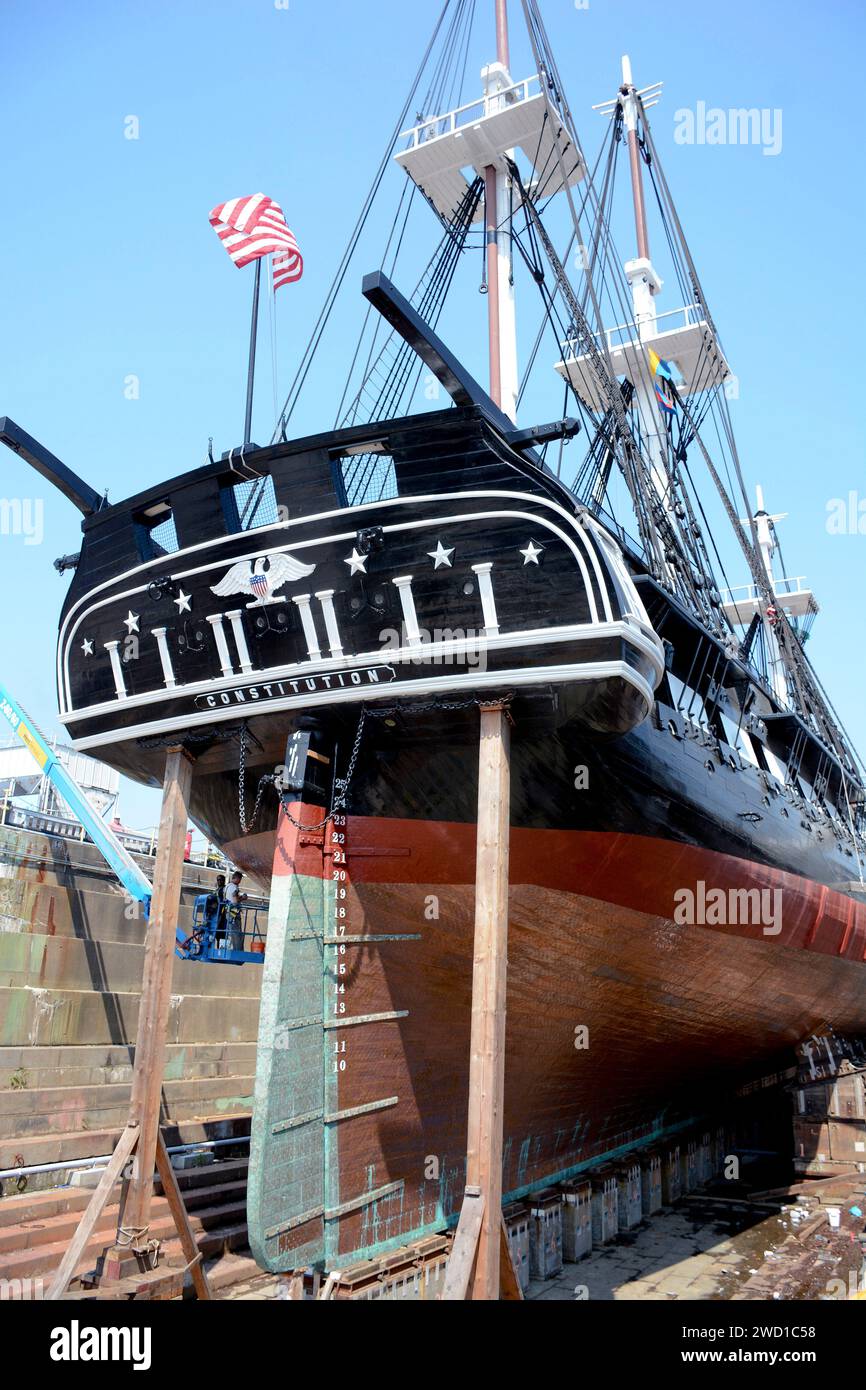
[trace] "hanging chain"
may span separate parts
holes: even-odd
[[[514,697],[512,692],[496,699],[486,700],[475,697],[460,701],[450,701],[434,700],[408,707],[398,706],[369,709],[365,712],[370,718],[394,717],[395,715],[418,714],[433,712],[451,712],[476,707],[482,710],[492,708],[503,707],[509,722],[513,723],[510,707]]]
[[[248,822],[246,815],[246,798],[245,787],[246,765],[246,747],[247,725],[242,724],[239,733],[240,752],[239,759],[238,784],[238,802],[240,827],[243,834],[248,834],[256,822],[259,813],[264,792],[267,786],[275,782],[275,774],[269,774],[262,776],[259,782],[252,814]]]
[[[354,775],[364,727],[368,711],[362,706],[353,746],[345,776],[334,780],[334,794],[330,811],[318,822],[311,824],[304,824],[297,820],[288,809],[288,803],[283,789],[277,789],[284,815],[295,828],[306,833],[323,829],[336,815],[345,814],[350,784]]]
[[[282,788],[278,788],[279,802],[285,817],[298,830],[308,831],[321,830],[336,816],[345,815],[349,794],[349,785],[352,780],[359,753],[368,711],[362,706],[348,767],[346,767],[346,777],[334,777],[334,798],[331,803],[331,810],[310,826],[305,826],[289,809],[289,803]]]
[[[247,820],[246,811],[245,779],[246,773],[246,725],[242,726],[240,733],[240,750],[238,784],[239,822],[243,834],[249,833],[257,820],[265,790],[270,785],[275,785],[283,811],[288,820],[298,829],[305,832],[312,832],[324,828],[335,816],[345,811],[350,784],[356,768],[367,711],[362,707],[351,755],[345,777],[335,778],[334,793],[331,809],[320,821],[310,824],[304,824],[297,820],[288,809],[288,800],[275,774],[267,774],[260,777],[252,816]]]
[[[349,791],[355,773],[365,725],[367,718],[383,718],[409,714],[423,714],[433,712],[452,712],[477,707],[482,710],[501,706],[510,724],[514,722],[510,710],[513,694],[509,693],[498,699],[484,700],[476,697],[461,701],[431,701],[409,707],[398,706],[370,709],[362,706],[351,753],[344,778],[334,778],[334,791],[331,808],[317,823],[303,824],[289,812],[287,797],[275,774],[265,774],[260,778],[252,814],[247,819],[245,786],[246,770],[246,744],[247,726],[242,724],[239,734],[240,751],[238,777],[238,803],[240,828],[243,834],[249,834],[257,820],[265,790],[270,785],[275,785],[284,815],[295,828],[303,832],[314,832],[324,828],[336,815],[346,814]]]

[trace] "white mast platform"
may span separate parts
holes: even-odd
[[[661,94],[660,82],[638,91],[633,82],[630,58],[622,57],[622,84],[616,97],[594,108],[610,118],[618,107],[622,109],[623,127],[629,149],[638,249],[637,257],[625,263],[624,270],[632,295],[633,319],[596,336],[598,349],[608,348],[614,375],[629,378],[635,388],[643,424],[663,492],[667,491],[661,460],[665,450],[660,434],[648,348],[675,368],[680,378],[674,382],[681,396],[697,395],[722,384],[731,373],[714,333],[698,304],[690,304],[659,315],[654,302],[663,284],[650,258],[639,149],[639,112],[657,104]],[[573,342],[566,342],[556,370],[568,380],[587,407],[598,411],[605,403],[587,355],[576,355]]]
[[[754,522],[761,556],[777,609],[782,609],[789,618],[814,617],[819,611],[819,605],[811,590],[804,586],[803,577],[777,579],[774,572],[773,558],[778,548],[775,523],[784,520],[788,513],[770,515],[765,511],[762,487],[756,486],[756,511],[751,519],[740,520],[747,529]],[[765,600],[753,583],[723,592],[723,610],[732,624],[747,628],[757,614],[762,618],[767,640],[770,683],[782,707],[788,705],[787,679],[785,667],[774,630],[776,620],[767,608]]]
[[[596,337],[599,350],[606,341],[614,374],[618,377],[626,376],[636,385],[643,383],[653,389],[648,350],[651,346],[659,357],[675,367],[679,377],[674,383],[682,396],[696,395],[720,385],[732,374],[711,327],[701,315],[700,307],[693,304],[658,315],[638,326],[635,322],[617,326]],[[596,410],[604,408],[605,403],[589,358],[573,353],[573,343],[563,344],[564,356],[556,365],[557,372],[568,379],[587,407]],[[648,262],[631,261],[626,264],[626,273],[649,266]]]
[[[515,83],[510,75],[507,0],[495,0],[497,60],[481,69],[482,98],[418,123],[398,138],[407,144],[393,156],[445,222],[452,224],[476,176],[484,180],[484,194],[473,213],[473,222],[485,221],[485,280],[481,287],[487,294],[490,397],[513,422],[517,419],[519,380],[512,238],[512,215],[522,202],[521,182],[531,198],[547,197],[581,182],[587,174],[583,158],[554,110],[538,74]],[[531,169],[516,180],[512,170],[519,149]]]
[[[778,547],[774,524],[787,518],[787,513],[771,515],[765,511],[762,487],[756,486],[756,509],[753,517],[762,558],[777,605],[790,617],[815,616],[819,611],[819,606],[812,591],[804,586],[804,576],[776,579],[774,572],[773,558]],[[732,623],[747,627],[756,613],[763,611],[764,601],[753,583],[724,591],[723,610]],[[750,525],[750,519],[740,521],[747,529]]]
[[[773,580],[773,590],[777,607],[782,608],[788,617],[815,616],[821,609],[812,591],[804,585],[805,576]],[[723,591],[723,611],[733,624],[747,627],[756,613],[763,611],[764,601],[753,583]]]
[[[560,150],[570,187],[584,179],[586,171],[581,157],[562,126],[552,127],[538,74],[515,84],[503,64],[496,62],[481,72],[487,93],[481,99],[425,121],[402,133],[400,138],[408,141],[407,147],[394,155],[396,160],[447,221],[453,219],[469,185],[465,170],[484,177],[485,169],[492,166],[503,174],[507,172],[506,155],[519,146],[535,171],[535,178],[526,185],[533,197],[549,196],[564,187],[559,156]],[[514,188],[514,208],[520,205],[519,193]],[[477,221],[484,215],[480,204],[475,217]]]

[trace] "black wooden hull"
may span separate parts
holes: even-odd
[[[599,738],[575,724],[553,730],[517,722],[512,739],[512,825],[522,829],[616,832],[651,836],[804,875],[818,883],[837,888],[857,878],[856,854],[845,837],[824,825],[808,825],[791,792],[767,790],[768,780],[761,770],[739,760],[735,764],[687,734],[672,735],[667,725],[674,713],[661,708],[639,728],[621,737]],[[407,707],[391,727],[382,719],[366,720],[347,804],[352,814],[474,824],[476,817],[477,716],[471,710],[447,718]],[[193,782],[193,813],[199,825],[232,859],[263,884],[270,879],[278,805],[276,794],[266,790],[252,833],[241,833],[238,808],[237,768],[224,772],[200,772]],[[338,751],[338,773],[344,772],[357,727],[356,714],[329,725]],[[251,813],[259,778],[273,768],[256,754],[247,765],[246,808]],[[308,717],[282,722],[274,742],[278,749],[296,725],[311,725]]]
[[[475,701],[511,696],[515,721],[513,819],[517,827],[645,833],[802,873],[827,886],[856,878],[856,852],[837,760],[796,716],[777,710],[770,694],[710,627],[660,589],[538,462],[517,452],[477,409],[461,408],[255,451],[238,463],[234,456],[92,516],[85,524],[81,559],[62,614],[57,662],[61,715],[74,741],[134,778],[160,784],[166,745],[182,740],[196,757],[192,812],[204,831],[264,885],[270,877],[277,801],[267,786],[251,825],[259,782],[282,767],[289,733],[316,721],[336,748],[329,778],[344,777],[362,710],[369,710],[349,795],[359,814],[474,822]],[[241,529],[237,510],[238,489],[262,488],[261,477],[271,485],[276,513],[255,530]],[[784,764],[792,756],[823,791],[823,803],[808,798]],[[691,685],[691,717],[674,709],[673,675]],[[245,815],[238,814],[240,739],[246,750]],[[360,460],[367,477],[360,503],[349,505]],[[734,747],[738,725],[751,756]]]

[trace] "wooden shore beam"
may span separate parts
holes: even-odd
[[[70,1244],[66,1250],[46,1296],[48,1302],[62,1299],[88,1244],[90,1237],[118,1179],[126,1162],[134,1151],[138,1137],[137,1127],[130,1124],[125,1128],[103,1173]]]
[[[177,922],[180,903],[193,761],[182,747],[171,747],[167,752],[151,906],[147,929],[130,1106],[130,1120],[139,1124],[139,1137],[132,1176],[123,1210],[123,1226],[127,1232],[136,1232],[132,1244],[147,1240],[160,1124],[161,1096],[165,1068],[166,1042]]]
[[[193,761],[181,746],[167,751],[152,899],[146,934],[144,964],[128,1122],[59,1267],[47,1296],[51,1300],[62,1299],[119,1177],[131,1159],[132,1172],[122,1200],[115,1246],[102,1256],[102,1286],[108,1289],[118,1276],[104,1272],[115,1270],[147,1244],[153,1195],[153,1175],[157,1167],[198,1298],[210,1299],[210,1290],[181,1193],[160,1130],[161,1094],[165,1068],[166,1040],[177,923],[180,904]]]
[[[162,1185],[180,1240],[197,1296],[201,1300],[211,1300],[211,1293],[198,1248],[177,1180],[161,1131],[157,1132],[156,1162]]]
[[[481,707],[479,757],[476,880],[467,1150],[466,1190],[442,1299],[494,1300],[521,1297],[502,1223],[502,1179],[510,812],[510,724],[506,704],[492,702]]]

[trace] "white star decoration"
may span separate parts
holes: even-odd
[[[81,649],[86,657],[93,655],[94,646],[93,645],[93,641],[85,638],[82,644]]]
[[[179,614],[191,611],[191,596],[183,592],[182,588],[178,590],[178,595],[173,601],[178,607]]]
[[[454,548],[446,549],[442,544],[441,540],[437,540],[437,546],[435,551],[426,553],[434,562],[434,570],[443,567],[452,567],[452,562],[450,558],[454,552]]]
[[[538,558],[543,552],[543,547],[536,547],[530,539],[525,549],[520,550],[520,554],[524,555],[524,566],[531,563],[537,565],[540,563]]]
[[[139,629],[138,625],[139,621],[139,615],[134,615],[131,610],[128,613],[127,619],[124,620],[124,624],[127,628],[129,634],[138,633]]]
[[[366,563],[367,557],[359,554],[355,548],[353,548],[352,555],[343,561],[350,567],[350,576],[358,572],[366,574]]]

